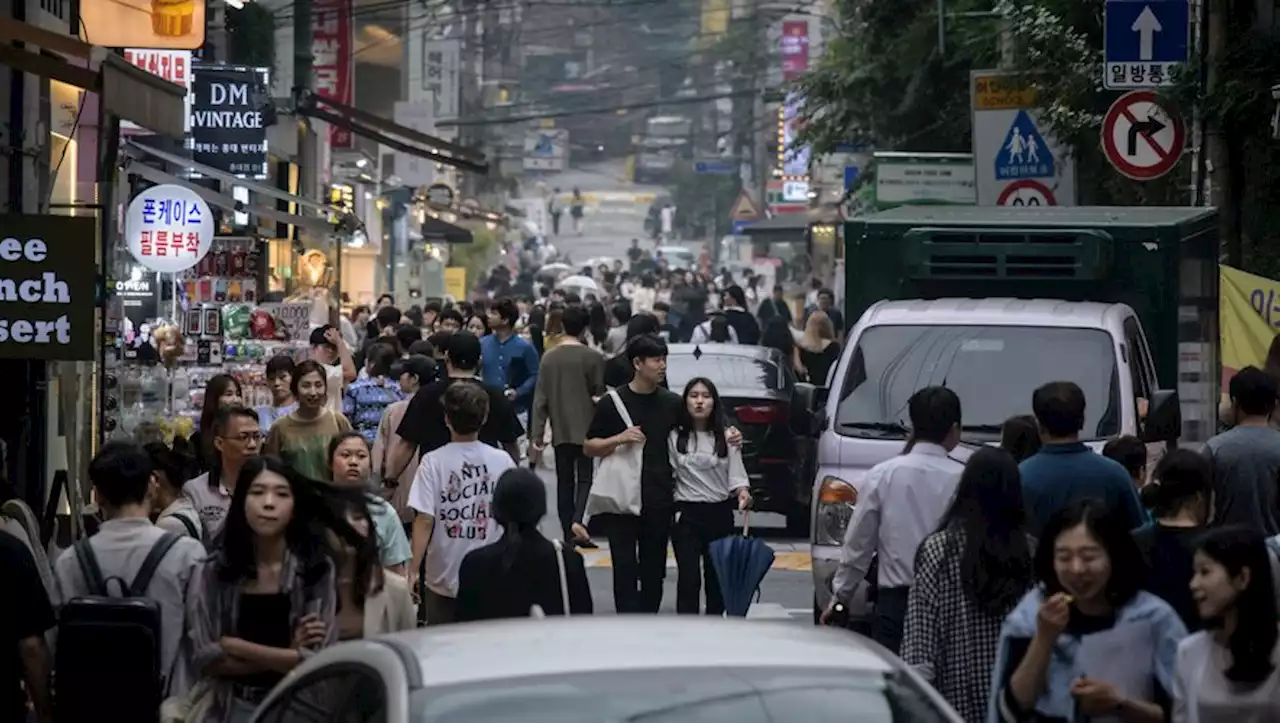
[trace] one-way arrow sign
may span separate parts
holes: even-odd
[[[1163,28],[1150,5],[1146,5],[1130,28],[1139,35],[1139,59],[1145,61],[1152,61],[1154,54],[1154,48],[1155,34],[1161,32]]]
[[[1188,61],[1190,46],[1190,0],[1107,0],[1104,37],[1105,47],[1104,86],[1109,89],[1134,89],[1159,87],[1173,84],[1178,69]]]

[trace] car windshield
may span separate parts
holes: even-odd
[[[679,393],[692,378],[703,377],[711,379],[720,390],[730,389],[739,391],[766,392],[775,392],[783,389],[783,381],[777,365],[765,359],[713,353],[704,351],[700,356],[689,353],[672,354],[667,357],[667,382],[670,389]]]
[[[750,668],[639,670],[546,676],[426,689],[414,698],[419,723],[774,723],[780,720],[816,723],[943,723],[947,720],[917,686],[903,676],[828,670]]]
[[[1117,434],[1121,425],[1117,367],[1112,337],[1099,329],[1017,326],[907,326],[873,326],[860,335],[843,384],[835,420],[836,432],[849,436],[902,436],[908,423],[908,399],[917,389],[938,384],[954,390],[961,399],[963,425],[970,436],[995,438],[1007,418],[1032,413],[1031,396],[1036,388],[1050,381],[1074,381],[1083,390],[1087,403],[1083,438],[1104,438]]]

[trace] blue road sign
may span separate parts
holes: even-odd
[[[860,169],[856,166],[845,166],[843,175],[844,177],[843,189],[847,192],[854,188],[860,175]]]
[[[995,158],[995,175],[998,180],[1012,180],[1042,178],[1053,178],[1055,174],[1055,165],[1052,150],[1039,131],[1029,114],[1024,110],[1019,110]]]
[[[694,169],[697,174],[725,175],[734,175],[738,173],[739,169],[739,162],[735,159],[718,158],[714,159],[695,160]]]
[[[1104,49],[1104,86],[1110,89],[1149,88],[1172,84],[1174,71],[1189,60],[1191,15],[1189,0],[1107,0],[1105,12]]]

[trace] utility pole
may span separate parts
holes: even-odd
[[[294,42],[293,93],[295,104],[301,104],[307,101],[313,87],[313,0],[295,0],[293,7],[293,38]],[[298,150],[297,155],[298,177],[298,195],[313,200],[320,200],[317,185],[318,173],[315,140],[310,121],[298,115]]]
[[[1216,120],[1205,119],[1204,139],[1206,160],[1205,171],[1201,180],[1204,198],[1219,209],[1219,229],[1220,239],[1228,265],[1242,266],[1243,257],[1238,208],[1230,172],[1229,150],[1224,140],[1220,124]],[[1206,29],[1204,34],[1206,75],[1205,80],[1206,95],[1216,92],[1222,84],[1217,65],[1226,50],[1225,42],[1228,20],[1226,3],[1216,0],[1203,0],[1206,5],[1204,14]]]

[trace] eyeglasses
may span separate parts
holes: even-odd
[[[232,439],[246,444],[252,442],[262,442],[266,436],[259,432],[244,432],[234,437],[221,437],[224,439]]]

